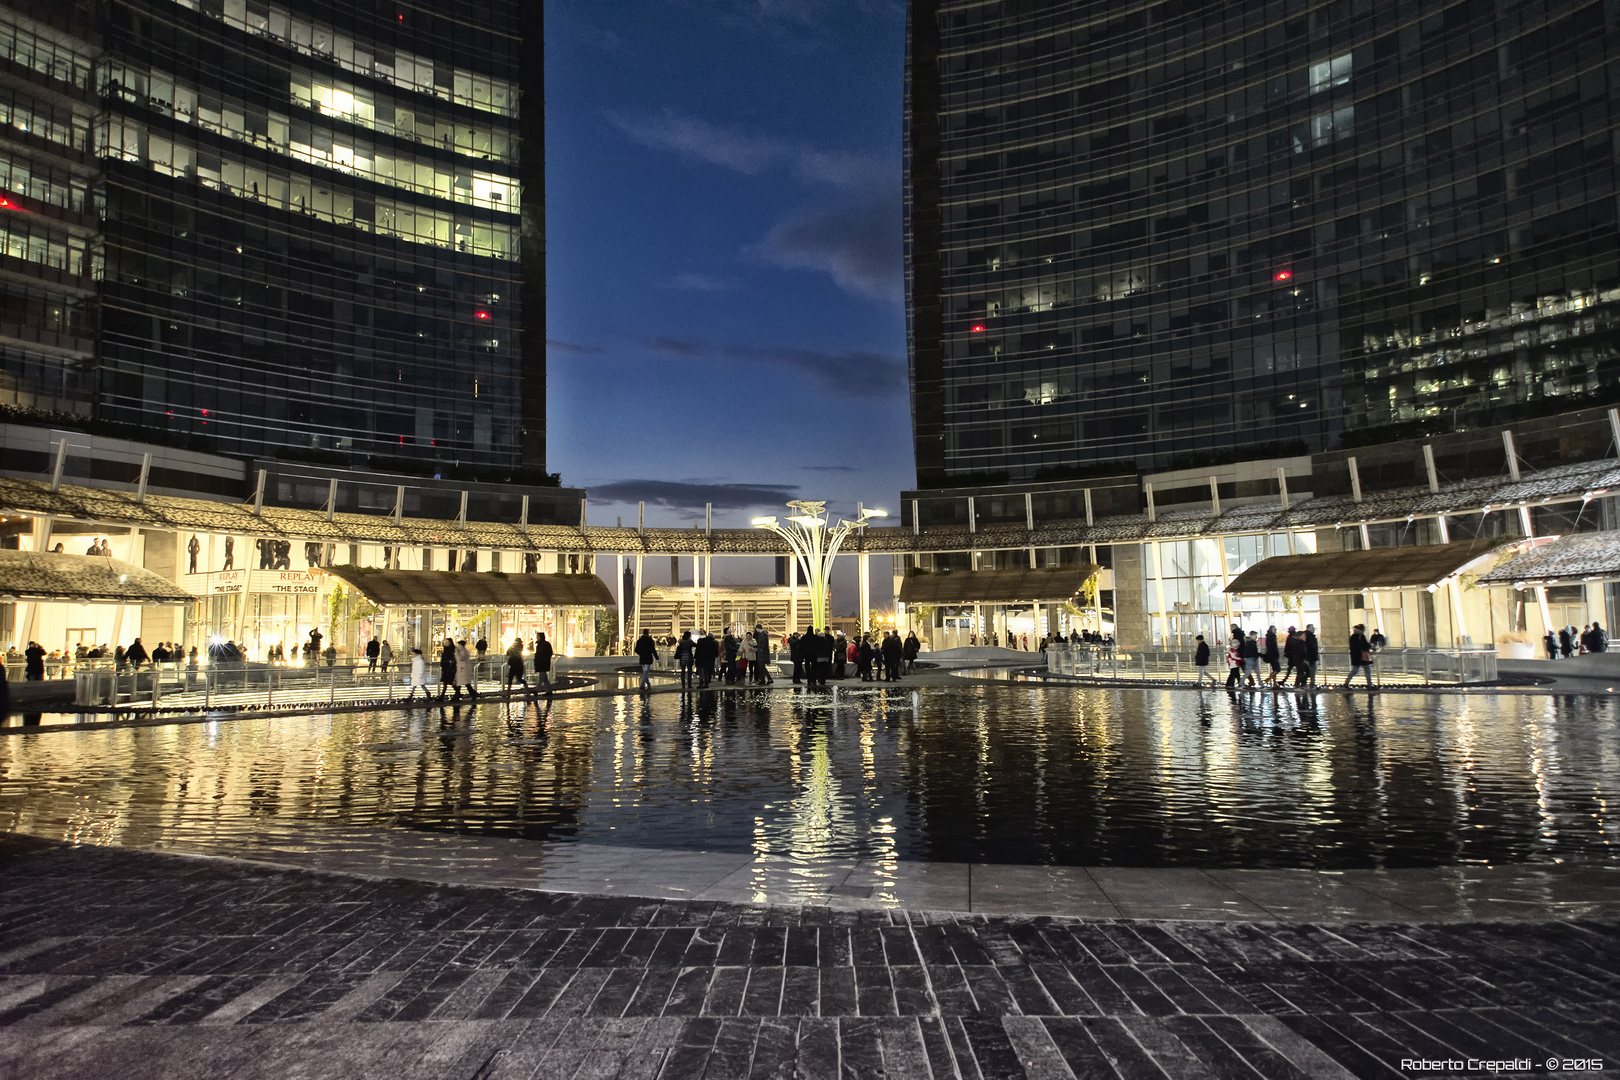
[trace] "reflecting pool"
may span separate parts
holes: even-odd
[[[566,699],[551,708],[497,704],[75,732],[41,731],[0,736],[0,828],[87,842],[146,844],[165,837],[250,839],[269,825],[318,824],[329,830],[414,829],[817,858],[833,856],[1074,865],[1355,868],[1514,862],[1620,864],[1620,728],[1615,701],[1583,697],[1324,693],[1313,695],[981,686],[920,691],[854,687],[841,688],[838,701],[781,690],[737,694]]]

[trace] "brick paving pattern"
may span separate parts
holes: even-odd
[[[1400,1059],[1532,1058],[1603,1059],[1606,1072],[1620,1068],[1620,922],[1598,921],[1430,926],[1122,921],[787,908],[537,893],[327,875],[0,836],[0,1078],[104,1077],[131,1080],[148,1077],[639,1078],[667,1080],[993,1078],[1398,1077]]]

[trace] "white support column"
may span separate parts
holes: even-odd
[[[971,534],[976,532],[976,514],[975,497],[969,496],[967,499],[968,523],[968,531]]]
[[[797,632],[799,628],[798,597],[798,556],[790,550],[788,557],[789,607],[789,616],[790,632]]]
[[[1024,497],[1026,514],[1026,527],[1028,531],[1033,532],[1034,528],[1033,505],[1033,498],[1032,493],[1026,492]]]
[[[1230,584],[1229,571],[1225,547],[1225,535],[1217,534],[1214,539],[1217,545],[1223,596],[1225,603],[1225,612],[1226,626],[1219,637],[1222,642],[1227,640],[1229,629],[1234,619],[1233,607],[1231,594],[1225,591]],[[1213,476],[1211,480],[1213,485]]]
[[[1093,504],[1091,489],[1083,489],[1085,516],[1086,523],[1088,527],[1094,525]]]
[[[1503,430],[1502,435],[1505,457],[1511,481],[1516,483],[1521,481],[1521,474],[1519,460],[1517,456],[1514,437],[1511,430]],[[1612,415],[1615,410],[1610,410]]]
[[[1221,515],[1221,508],[1219,492],[1219,487],[1217,477],[1213,475],[1209,477],[1209,485],[1212,509],[1212,517],[1217,518]]]
[[[1422,448],[1429,489],[1431,494],[1438,494],[1440,489],[1440,483],[1432,444],[1425,444]]]
[[[137,485],[136,504],[143,504],[146,494],[150,476],[152,460],[152,452],[144,452]]]
[[[858,580],[859,628],[863,634],[871,629],[869,622],[870,600],[870,578],[869,555],[863,550],[857,553]]]
[[[1450,543],[1449,527],[1445,514],[1436,514],[1436,520],[1441,543],[1446,544]]]
[[[262,516],[264,493],[267,481],[267,470],[261,468],[257,473],[254,498],[254,507],[253,512],[255,516]]]
[[[703,628],[706,633],[712,626],[712,554],[706,553],[704,557],[704,564],[703,579],[704,583],[703,602]]]
[[[1093,603],[1097,632],[1100,636],[1103,632],[1102,621],[1101,588],[1101,569],[1096,570],[1098,578],[1097,586],[1094,590]],[[1097,545],[1092,544],[1088,546],[1089,563],[1094,566],[1099,566],[1097,551]],[[1089,489],[1087,489],[1087,500],[1088,520],[1090,510]],[[1116,618],[1117,616],[1117,589],[1116,591]]]
[[[339,480],[334,476],[329,483],[329,490],[326,511],[326,521],[332,521],[335,517],[338,487]],[[463,518],[465,513],[465,492],[463,498]]]
[[[1145,482],[1143,486],[1146,502],[1146,511],[1149,522],[1156,522],[1156,509],[1154,497],[1154,490],[1152,482]]]
[[[1360,480],[1356,456],[1349,456],[1347,460],[1351,481],[1353,501],[1358,504],[1364,501]]]
[[[1383,619],[1379,597],[1375,590],[1367,590],[1364,595],[1371,598],[1374,614],[1374,629],[1380,629]],[[1370,533],[1367,525],[1363,522],[1359,527],[1362,550],[1370,550]],[[1356,473],[1352,469],[1352,477],[1356,478]],[[1356,483],[1359,491],[1359,482]]]
[[[615,590],[618,594],[617,615],[617,632],[616,639],[622,650],[625,640],[625,624],[626,602],[624,583],[624,554],[620,552],[615,554]]]
[[[68,443],[65,436],[57,442],[57,451],[54,463],[51,482],[49,490],[53,493],[59,492],[68,451]]]
[[[913,535],[920,535],[920,500],[914,499],[912,503]]]
[[[1170,636],[1166,602],[1163,582],[1161,544],[1157,542],[1150,542],[1158,611],[1161,622],[1161,645],[1168,649]],[[1151,645],[1151,631],[1148,636]]]
[[[643,621],[644,614],[639,602],[640,593],[644,590],[644,555],[643,551],[638,551],[635,556],[634,576],[632,601],[633,613],[633,623],[628,632],[633,635],[638,637]]]

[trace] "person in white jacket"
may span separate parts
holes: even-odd
[[[473,659],[464,638],[457,642],[454,652],[456,662],[455,685],[455,700],[460,701],[462,687],[467,686],[471,699],[476,700],[478,694],[475,677]]]
[[[408,702],[413,699],[418,687],[422,690],[425,700],[431,700],[427,687],[427,669],[425,660],[419,648],[413,648],[411,652],[410,669],[410,692],[407,698]]]

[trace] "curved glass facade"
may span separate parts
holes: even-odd
[[[958,2],[912,3],[907,80],[907,271],[918,486],[1071,476],[1118,462],[1148,470],[1335,447],[1497,423],[1620,400],[1620,264],[1615,175],[1620,97],[1620,9],[1587,0],[1338,0],[1328,4]]]

